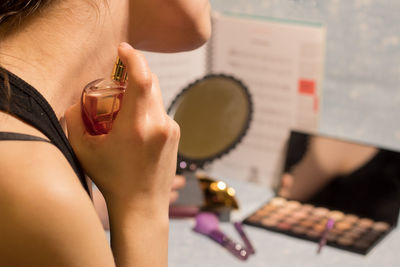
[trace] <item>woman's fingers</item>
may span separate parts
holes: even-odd
[[[186,180],[184,176],[180,175],[175,175],[175,176],[173,179],[171,188],[170,199],[170,203],[174,203],[178,198],[179,197],[179,193],[178,190],[184,187],[186,183]]]
[[[165,110],[163,102],[162,93],[159,82],[158,77],[154,74],[152,74],[152,89],[153,97],[151,100],[150,105],[152,105],[152,109],[155,113],[160,114],[165,114]]]
[[[163,107],[161,94],[157,78],[151,72],[143,55],[127,44],[122,44],[119,49],[120,60],[126,64],[128,72],[128,86],[123,99],[121,108],[115,120],[110,134],[94,136],[89,135],[86,131],[82,120],[80,104],[71,107],[66,114],[70,142],[87,174],[92,178],[104,195],[110,198],[114,196],[132,198],[145,192],[166,202],[171,190],[176,167],[176,158],[179,139],[179,127],[166,113]],[[182,187],[183,181],[178,179],[173,188]],[[176,197],[175,191],[172,197]]]
[[[172,190],[178,190],[184,187],[186,183],[186,180],[184,176],[180,175],[176,175],[173,180],[172,185]]]
[[[144,138],[156,138],[162,143],[172,136],[176,136],[176,132],[175,127],[166,113],[163,104],[161,92],[157,77],[150,71],[145,58],[141,53],[133,48],[128,44],[122,43],[119,48],[119,57],[126,66],[128,73],[128,87],[125,93],[121,109],[114,123],[112,132],[121,137],[120,133],[129,133],[136,132],[138,140],[143,142]]]
[[[293,177],[292,175],[288,173],[284,173],[281,179],[281,183],[280,188],[278,194],[279,195],[286,198],[290,198],[292,188],[293,184]]]
[[[121,44],[118,50],[119,56],[122,61],[126,66],[128,71],[128,87],[124,95],[123,104],[118,116],[123,120],[127,119],[132,120],[139,120],[144,119],[146,114],[148,113],[149,103],[151,99],[153,83],[153,76],[149,68],[146,60],[143,54],[136,50],[126,43],[121,43]]]
[[[172,191],[170,192],[169,203],[171,204],[177,201],[178,197],[179,197],[179,193],[176,191]]]

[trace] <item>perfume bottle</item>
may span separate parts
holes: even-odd
[[[123,95],[124,95],[127,84],[127,74],[126,67],[118,57],[117,59],[112,74],[111,79],[105,79],[103,78],[92,81],[84,87],[81,98],[82,119],[89,134],[94,135],[106,134],[110,132],[112,128],[114,119],[115,119],[121,107]]]

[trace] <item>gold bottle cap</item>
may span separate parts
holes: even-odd
[[[112,74],[112,78],[114,81],[121,82],[125,82],[127,79],[127,72],[126,67],[122,62],[119,57],[117,57]]]

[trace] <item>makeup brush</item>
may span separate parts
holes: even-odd
[[[246,260],[248,257],[248,253],[245,248],[243,248],[240,244],[236,243],[226,236],[219,228],[219,221],[216,215],[210,212],[200,212],[196,217],[196,224],[193,230],[198,233],[203,234],[209,237],[224,247],[229,251],[235,256],[241,260]]]
[[[330,218],[329,218],[326,224],[324,232],[322,234],[320,241],[318,245],[317,253],[318,255],[321,251],[322,247],[326,244],[327,240],[327,238],[329,231],[333,228],[334,224],[334,219]]]
[[[254,254],[255,252],[254,248],[251,243],[244,231],[242,225],[243,224],[239,222],[235,222],[234,225],[235,228],[241,237],[243,241],[244,242],[246,247],[244,248],[247,250],[248,254]]]

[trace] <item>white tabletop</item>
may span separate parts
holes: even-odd
[[[259,228],[245,225],[245,230],[256,250],[256,254],[251,256],[244,262],[237,259],[217,243],[206,237],[192,231],[194,224],[194,219],[173,219],[170,223],[169,260],[169,267],[224,266],[236,267],[245,265],[257,267],[266,266],[270,267],[275,266],[283,267],[288,266],[338,266],[343,267],[374,266],[387,267],[400,265],[400,253],[396,250],[400,250],[400,231],[395,229],[370,251],[366,256],[327,246],[323,248],[320,254],[316,254],[317,247],[316,243],[291,237]],[[273,191],[253,184],[228,180],[228,184],[236,189],[237,199],[241,207],[239,211],[232,214],[232,222],[243,219],[273,196]],[[242,242],[231,223],[221,223],[220,229],[233,239]]]

